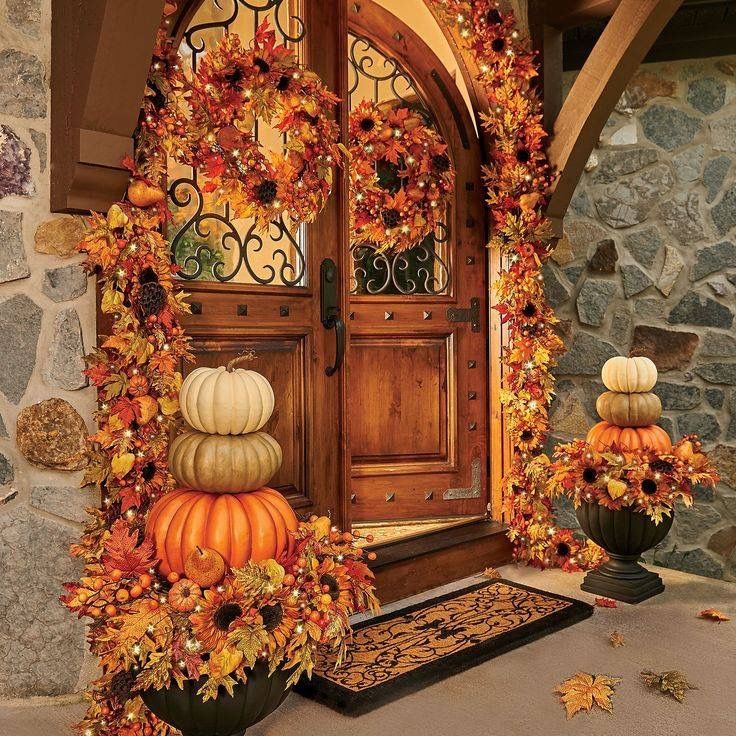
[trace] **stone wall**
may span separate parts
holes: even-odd
[[[94,395],[81,374],[83,352],[95,343],[94,288],[81,269],[74,248],[82,224],[74,219],[49,214],[48,134],[49,130],[50,0],[0,0],[0,572],[0,698],[68,693],[76,690],[84,654],[84,626],[58,604],[62,581],[76,578],[79,571],[68,555],[68,545],[79,537],[84,506],[99,502],[90,492],[80,490],[83,438],[92,423]]]
[[[568,349],[558,368],[558,394],[551,414],[555,439],[582,436],[597,417],[594,400],[603,389],[599,372],[606,359],[614,355],[645,355],[655,360],[661,375],[656,391],[664,407],[661,425],[674,439],[696,431],[713,452],[723,479],[715,493],[699,488],[694,509],[677,508],[674,530],[652,557],[659,564],[717,578],[736,580],[736,339],[734,328],[736,281],[736,57],[642,66],[608,122],[577,189],[565,222],[565,233],[545,274],[547,294],[558,314]],[[569,508],[561,508],[564,521],[575,521]]]

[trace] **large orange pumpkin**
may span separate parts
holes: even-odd
[[[589,430],[586,440],[596,451],[603,451],[608,449],[614,444],[622,450],[632,450],[648,448],[661,453],[671,452],[672,448],[671,440],[665,431],[661,427],[654,425],[642,427],[621,427],[605,422],[599,422]]]
[[[296,543],[288,531],[297,529],[298,522],[292,509],[284,497],[273,489],[263,488],[252,492],[236,494],[215,494],[194,490],[176,490],[165,495],[152,507],[147,524],[147,533],[154,541],[162,575],[168,575],[171,571],[184,574],[184,562],[191,551],[197,546],[214,549],[222,555],[229,567],[241,567],[249,560],[260,561],[271,558],[279,558],[283,552],[291,553]]]

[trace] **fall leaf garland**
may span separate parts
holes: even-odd
[[[552,502],[547,487],[550,460],[542,450],[549,428],[548,412],[555,382],[551,370],[564,345],[555,328],[558,321],[545,296],[541,267],[550,254],[551,241],[549,224],[544,213],[554,176],[546,157],[547,136],[543,128],[541,103],[536,86],[538,71],[534,55],[516,29],[513,14],[500,12],[496,3],[485,0],[433,0],[433,5],[441,19],[456,32],[459,44],[474,56],[479,70],[478,80],[486,93],[490,113],[481,119],[489,143],[488,162],[483,170],[492,229],[489,247],[500,250],[506,264],[495,286],[498,310],[509,338],[504,352],[505,384],[501,397],[514,454],[504,480],[504,494],[509,530],[517,558],[539,567],[555,565],[571,570],[592,568],[602,561],[603,552],[590,542],[579,542],[570,531],[555,526]]]

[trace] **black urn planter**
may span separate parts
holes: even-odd
[[[576,511],[576,515],[585,534],[608,553],[610,559],[599,568],[588,573],[581,586],[581,590],[629,603],[638,603],[664,591],[664,585],[658,573],[646,570],[638,561],[641,554],[662,542],[669,532],[673,522],[673,513],[657,525],[646,514],[629,509],[611,510],[596,503],[583,503]]]
[[[197,692],[205,680],[186,681],[182,690],[174,683],[167,689],[142,691],[140,695],[147,706],[157,717],[181,731],[183,736],[243,736],[247,728],[259,722],[280,706],[291,690],[285,686],[291,671],[279,668],[269,677],[267,664],[259,662],[248,674],[247,682],[236,684],[232,697],[222,687],[216,699],[205,702]]]

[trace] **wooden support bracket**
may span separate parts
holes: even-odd
[[[124,193],[129,174],[120,166],[123,155],[132,153],[132,136],[136,127],[157,30],[162,15],[164,0],[52,0],[51,147],[51,210],[55,212],[73,212],[104,211]]]

